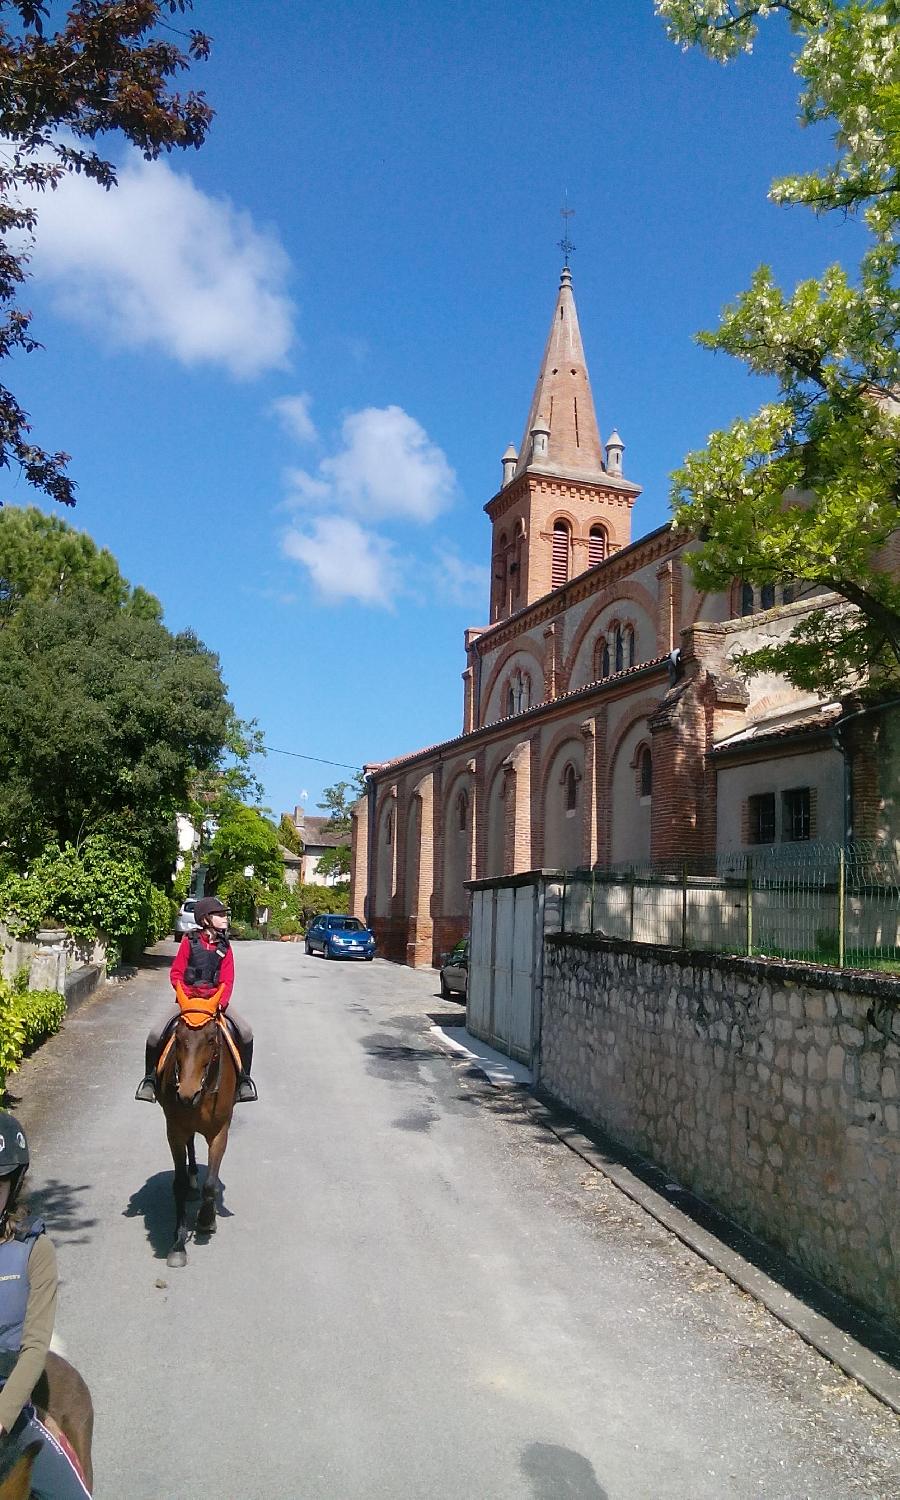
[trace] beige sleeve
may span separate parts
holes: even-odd
[[[58,1275],[55,1249],[45,1233],[35,1239],[28,1262],[29,1295],[19,1358],[0,1395],[0,1428],[8,1432],[28,1400],[44,1368],[54,1325],[57,1301]]]

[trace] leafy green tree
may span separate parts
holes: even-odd
[[[317,861],[317,873],[328,879],[335,877],[346,877],[350,875],[351,861],[351,846],[347,844],[325,849]]]
[[[228,892],[236,881],[243,878],[245,869],[253,867],[252,879],[260,889],[280,885],[283,881],[283,866],[279,834],[274,825],[256,809],[238,804],[229,809],[215,832],[209,852],[209,863],[218,890]]]
[[[97,139],[112,135],[132,142],[148,161],[177,148],[199,147],[204,140],[213,114],[202,93],[178,94],[170,82],[209,53],[209,38],[195,29],[187,33],[184,49],[175,40],[181,33],[164,19],[191,11],[191,0],[79,0],[69,8],[64,24],[54,31],[46,25],[52,8],[41,0],[0,0],[0,134],[5,142],[0,163],[0,358],[39,347],[30,330],[30,314],[15,305],[18,290],[27,276],[29,242],[38,223],[34,194],[53,189],[67,173],[78,172],[111,189],[117,180],[114,165],[94,147]],[[74,504],[74,484],[66,472],[68,455],[47,452],[31,443],[29,418],[8,388],[0,387],[0,467],[18,466],[29,483],[61,503]]]
[[[323,826],[323,832],[349,835],[351,830],[351,817],[352,807],[365,790],[363,772],[358,772],[353,781],[342,780],[323,790],[322,798],[318,805],[321,810],[328,813],[328,817]]]
[[[59,598],[75,589],[86,589],[120,608],[149,619],[160,620],[163,612],[157,599],[142,588],[132,588],[123,576],[113,555],[106,548],[99,548],[87,533],[79,531],[57,517],[47,515],[33,507],[6,506],[0,510],[0,627],[9,622],[26,599],[47,600]]]
[[[745,655],[746,668],[782,671],[799,686],[837,693],[866,680],[871,691],[883,691],[900,681],[900,583],[887,569],[883,548],[897,529],[900,494],[900,86],[900,0],[746,0],[655,0],[672,38],[724,62],[751,48],[761,18],[782,13],[800,41],[796,69],[802,80],[801,119],[807,123],[830,121],[834,125],[835,160],[823,171],[782,179],[771,188],[774,201],[810,206],[815,212],[861,212],[871,240],[855,278],[837,266],[785,296],[765,265],[726,313],[718,330],[698,336],[703,346],[740,358],[752,372],[775,379],[779,394],[754,415],[712,435],[705,450],[691,453],[672,477],[676,523],[702,539],[692,564],[700,588],[725,589],[735,577],[757,585],[792,582],[803,591],[830,590],[846,602],[841,608],[812,610],[784,644]]]
[[[279,835],[282,845],[296,855],[301,855],[303,851],[303,842],[291,817],[287,814],[282,814],[279,825]]]
[[[61,597],[25,600],[0,635],[0,840],[19,866],[49,841],[78,846],[89,833],[105,832],[139,850],[156,881],[168,878],[174,854],[174,814],[187,802],[189,782],[197,767],[215,767],[226,742],[230,711],[216,658],[190,631],[173,635],[157,620],[118,607],[110,598],[75,588]]]

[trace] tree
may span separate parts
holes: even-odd
[[[107,549],[98,547],[86,533],[78,531],[57,517],[47,515],[33,507],[6,507],[0,510],[0,629],[9,622],[26,599],[45,601],[61,597],[75,589],[85,588],[116,606],[146,618],[160,620],[163,614],[158,600],[142,588],[132,588],[122,575],[114,557]]]
[[[353,805],[365,791],[364,773],[358,772],[353,781],[342,780],[334,785],[324,789],[318,807],[330,815],[322,826],[322,832],[350,835],[351,830],[351,817]]]
[[[218,889],[228,891],[230,882],[244,878],[244,871],[252,865],[253,871],[252,879],[261,889],[282,884],[284,871],[279,834],[275,827],[258,809],[237,804],[231,807],[223,817],[213,838],[209,854],[209,862]]]
[[[334,878],[345,878],[349,876],[351,867],[351,848],[348,843],[327,849],[317,858],[317,873],[327,880]]]
[[[291,852],[299,856],[303,854],[303,843],[292,818],[286,813],[281,816],[279,827],[279,835],[282,845]]]
[[[173,92],[169,81],[209,54],[209,38],[199,31],[180,32],[162,19],[191,11],[193,0],[76,0],[58,32],[44,30],[51,6],[40,0],[0,0],[0,134],[4,141],[0,173],[0,358],[39,347],[30,330],[30,314],[15,305],[16,293],[28,275],[28,248],[38,221],[34,196],[56,186],[68,172],[82,173],[108,189],[116,185],[116,167],[93,147],[98,138],[117,135],[134,144],[148,161],[174,149],[200,148],[213,116],[203,94]],[[61,503],[74,504],[74,484],[66,471],[68,455],[44,451],[31,442],[29,418],[10,391],[0,385],[0,467],[18,466],[29,483]],[[179,34],[187,40],[183,48],[172,39]]]
[[[655,0],[672,38],[725,62],[751,47],[761,18],[781,12],[801,42],[796,68],[804,81],[800,116],[805,123],[833,121],[837,152],[825,171],[782,179],[771,188],[775,202],[806,205],[816,212],[861,212],[872,239],[854,279],[837,265],[785,297],[764,265],[725,315],[718,330],[699,335],[701,345],[739,357],[753,372],[776,379],[779,395],[754,415],[712,435],[705,450],[691,453],[672,477],[676,524],[697,535],[702,542],[692,561],[699,588],[724,589],[736,578],[755,584],[792,583],[804,590],[830,589],[845,602],[844,607],[813,609],[784,644],[744,655],[745,668],[781,671],[799,686],[835,693],[866,683],[880,693],[900,682],[900,581],[891,575],[883,549],[897,530],[900,489],[900,47],[900,0],[766,0]]]
[[[80,587],[54,599],[26,599],[0,634],[0,839],[15,863],[22,865],[48,842],[78,845],[89,833],[109,833],[140,851],[152,877],[168,879],[174,855],[174,814],[184,806],[195,767],[213,768],[222,757],[231,712],[217,659],[190,631],[172,635],[159,621],[118,607],[113,600]]]

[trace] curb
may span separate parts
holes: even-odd
[[[666,1183],[665,1174],[598,1131],[594,1140],[584,1133],[586,1121],[518,1085],[529,1110],[554,1136],[704,1260],[761,1303],[797,1335],[893,1411],[900,1416],[900,1371],[890,1360],[900,1362],[900,1342],[873,1317],[857,1310],[803,1271],[685,1189],[677,1189],[680,1198],[718,1231],[707,1230],[691,1213],[685,1212],[625,1163],[626,1156],[647,1175]],[[799,1288],[799,1296],[761,1267],[771,1263]],[[880,1344],[889,1358],[883,1358],[840,1323],[855,1327],[870,1342]],[[752,1259],[727,1242],[729,1238],[745,1246]],[[818,1312],[807,1297],[832,1313]]]

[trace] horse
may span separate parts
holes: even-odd
[[[88,1493],[93,1493],[93,1476],[91,1452],[93,1429],[93,1405],[88,1387],[78,1371],[65,1359],[53,1351],[48,1351],[44,1370],[35,1387],[31,1398],[40,1419],[56,1438],[70,1448],[81,1470]],[[11,1461],[0,1454],[0,1500],[28,1500],[31,1495],[31,1471],[41,1445],[35,1441]]]
[[[209,999],[189,998],[177,991],[181,1013],[162,1055],[158,1071],[157,1094],[165,1115],[168,1141],[175,1169],[173,1186],[176,1217],[175,1239],[167,1257],[167,1266],[178,1269],[186,1264],[187,1221],[186,1204],[189,1189],[195,1192],[198,1186],[194,1134],[204,1135],[208,1148],[208,1166],[195,1228],[206,1235],[216,1232],[216,1197],[220,1185],[219,1172],[227,1144],[237,1088],[239,1063],[215,994]]]

